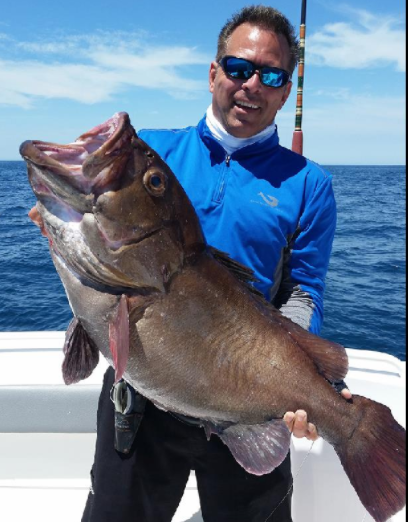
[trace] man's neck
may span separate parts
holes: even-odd
[[[225,130],[224,126],[221,123],[215,116],[213,112],[212,105],[210,105],[207,110],[206,117],[206,122],[209,129],[215,140],[216,139],[228,154],[231,154],[237,150],[255,143],[264,141],[273,135],[276,131],[276,126],[274,122],[262,131],[255,135],[248,138],[238,138],[233,136]]]

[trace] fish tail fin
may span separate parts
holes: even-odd
[[[389,408],[374,401],[358,396],[353,396],[353,402],[361,419],[360,424],[344,445],[335,446],[336,451],[347,474],[361,501],[376,522],[384,522],[404,507],[406,500],[406,432],[395,420]]]

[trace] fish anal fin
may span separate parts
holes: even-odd
[[[113,318],[109,324],[109,345],[113,360],[115,371],[115,382],[119,381],[122,377],[128,361],[130,336],[129,327],[129,317],[127,297],[123,294],[120,298]]]
[[[65,384],[69,385],[80,381],[89,377],[99,361],[99,351],[95,344],[90,337],[79,320],[75,317],[71,322],[66,332],[64,348],[63,350],[65,355],[62,367],[63,377]]]
[[[302,350],[312,359],[321,375],[332,382],[343,380],[347,375],[349,366],[347,353],[345,348],[339,344],[325,339],[309,332],[288,318],[284,317],[281,312],[270,305],[270,312],[274,314],[274,318],[287,332]]]
[[[253,425],[247,425],[237,424],[229,427],[217,434],[228,447],[235,459],[247,472],[257,475],[263,475],[269,473],[281,464],[287,455],[290,447],[291,434],[285,422],[280,419],[275,419],[264,423]]]

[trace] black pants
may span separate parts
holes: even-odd
[[[148,403],[138,432],[130,454],[124,455],[114,450],[114,408],[109,396],[114,377],[113,369],[106,372],[98,409],[98,432],[94,465],[91,473],[93,489],[89,495],[82,522],[171,522],[183,494],[191,469],[195,469],[203,519],[206,522],[266,522],[291,522],[291,494],[287,495],[292,482],[289,455],[280,467],[270,474],[259,477],[248,473],[237,463],[221,440],[213,435],[208,442],[202,428],[188,425]],[[275,509],[274,515],[268,518]]]

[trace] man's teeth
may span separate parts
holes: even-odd
[[[244,102],[236,102],[237,105],[240,106],[249,108],[254,109],[258,109],[259,107],[259,106]]]

